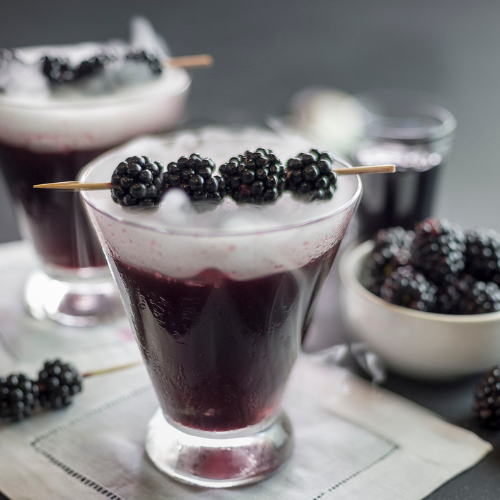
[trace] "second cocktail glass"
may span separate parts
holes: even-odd
[[[157,467],[178,480],[206,487],[229,487],[258,481],[270,475],[287,461],[293,449],[292,427],[281,407],[282,394],[300,347],[302,335],[309,325],[319,291],[327,276],[361,194],[361,185],[357,175],[340,178],[337,194],[331,202],[305,205],[295,201],[287,194],[272,207],[236,207],[232,201],[205,213],[189,212],[185,220],[174,221],[185,214],[177,199],[169,200],[153,211],[126,209],[113,204],[109,192],[88,191],[83,194],[87,210],[103,247],[160,403],[161,408],[150,422],[146,443],[147,452]],[[203,132],[166,137],[163,143],[150,141],[113,152],[90,164],[81,178],[86,182],[108,182],[114,168],[125,157],[136,153],[167,163],[195,151],[211,158],[218,164],[239,153],[259,147],[270,148],[284,160],[297,154],[301,144],[285,141],[274,135],[254,132],[242,133],[220,130],[211,135]],[[348,165],[337,160],[337,167]]]
[[[44,99],[23,95],[0,95],[0,164],[11,192],[19,208],[24,236],[30,236],[44,268],[30,277],[26,289],[25,298],[28,309],[34,317],[40,319],[48,317],[60,323],[72,326],[90,326],[113,319],[124,313],[99,244],[88,221],[77,193],[33,189],[33,185],[42,183],[75,180],[81,168],[100,154],[139,135],[165,131],[172,127],[181,116],[190,83],[189,75],[183,69],[171,68],[160,78],[118,95],[89,96],[77,98]]]

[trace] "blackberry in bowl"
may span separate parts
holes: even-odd
[[[448,379],[485,371],[500,360],[500,290],[494,281],[483,282],[479,276],[464,273],[470,270],[466,266],[465,238],[461,229],[445,222],[427,220],[427,229],[421,232],[417,226],[415,238],[412,233],[394,229],[386,230],[370,241],[346,249],[340,261],[341,299],[346,322],[353,335],[362,340],[381,357],[390,369],[413,377],[429,379]],[[423,244],[424,239],[438,234],[438,248],[424,259],[419,251],[424,247],[432,247],[435,242]],[[461,258],[451,257],[441,247],[450,244],[451,249],[462,252]],[[395,256],[406,251],[406,256],[400,266]],[[448,265],[450,273],[443,272]]]
[[[465,269],[465,261],[464,256],[466,249],[464,232],[457,226],[452,224],[444,219],[433,219],[429,218],[415,225],[415,236],[412,248],[412,262],[414,266],[436,283],[440,283],[444,281],[458,276]]]
[[[488,229],[480,228],[475,228],[465,233],[466,239],[465,264],[466,271],[471,274],[486,282],[493,282],[500,286],[500,233]]]

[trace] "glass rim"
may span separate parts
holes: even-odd
[[[80,194],[84,202],[93,210],[121,224],[146,230],[158,233],[182,236],[207,237],[223,237],[246,236],[269,233],[283,232],[314,224],[332,218],[348,209],[357,203],[361,196],[362,192],[362,184],[359,175],[355,175],[357,184],[356,189],[352,196],[343,204],[332,211],[320,216],[293,224],[289,224],[277,227],[258,229],[253,229],[246,231],[225,232],[221,231],[205,232],[197,230],[181,230],[177,228],[157,228],[132,221],[120,216],[112,214],[96,205],[89,197],[90,192],[81,191]],[[112,157],[120,154],[119,151],[124,147],[123,145],[101,155],[85,166],[78,177],[80,181],[84,180],[87,175],[102,162]],[[226,130],[233,133],[238,131],[251,130],[246,128],[239,128],[213,127],[219,130]],[[333,154],[334,161],[341,163],[344,167],[353,168],[348,162]],[[207,139],[207,141],[216,141],[220,142],[237,141],[242,141],[238,138],[231,138],[219,139]],[[194,133],[204,130],[202,129],[189,129],[181,131],[187,133],[191,132]],[[263,129],[250,129],[256,132],[272,134],[273,133]],[[161,136],[166,139],[170,136],[175,136],[176,133]],[[170,144],[176,141],[165,141],[160,144]],[[280,139],[279,134],[276,139]]]
[[[367,139],[375,138],[413,142],[434,142],[453,135],[457,126],[456,118],[447,108],[437,103],[438,99],[434,96],[425,92],[406,89],[375,89],[358,93],[354,96],[361,104],[366,114],[369,118],[366,123]],[[413,111],[419,110],[421,115],[434,119],[439,123],[432,125],[407,128],[407,134],[403,134],[400,127],[390,125],[390,121],[400,120],[404,117],[393,116],[397,113],[390,113],[387,108],[399,101],[409,115]],[[379,126],[376,133],[370,133],[370,125],[378,122],[388,124]],[[371,103],[379,104],[382,108],[380,112],[375,111]]]
[[[55,112],[63,110],[92,110],[126,104],[143,102],[158,99],[159,95],[166,96],[168,95],[177,96],[182,94],[188,90],[192,83],[192,78],[188,71],[183,68],[174,67],[167,69],[168,72],[173,71],[183,75],[186,80],[182,86],[174,89],[171,85],[167,85],[168,79],[166,78],[164,91],[160,93],[156,92],[151,93],[146,91],[140,95],[130,96],[117,96],[112,93],[99,96],[89,96],[89,99],[80,101],[70,100],[60,102],[54,101],[44,101],[38,102],[34,101],[24,102],[22,100],[10,97],[6,94],[0,94],[0,108],[24,109],[32,111]]]

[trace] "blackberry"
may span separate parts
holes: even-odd
[[[116,60],[116,56],[110,53],[102,52],[82,61],[78,64],[72,64],[67,58],[52,56],[46,56],[42,58],[42,72],[48,79],[51,85],[58,85],[66,83],[71,83],[82,78],[92,75],[104,70],[109,62]]]
[[[362,283],[368,290],[376,295],[380,296],[380,289],[385,280],[399,267],[408,264],[410,257],[410,248],[414,235],[413,231],[406,231],[400,227],[379,230],[374,238],[375,246],[367,258],[363,271]]]
[[[40,388],[40,401],[43,408],[48,409],[60,409],[71,404],[75,395],[82,391],[82,378],[73,366],[57,359],[52,362],[45,362],[44,367],[39,373],[38,384]]]
[[[193,202],[210,201],[221,202],[225,194],[225,184],[224,179],[219,176],[212,176],[215,169],[215,163],[209,158],[203,158],[197,153],[193,153],[188,157],[184,156],[180,157],[177,161],[169,163],[164,177],[166,189],[178,187],[184,190]]]
[[[162,174],[163,166],[160,162],[153,162],[146,156],[134,156],[128,158],[117,166],[113,173],[111,181],[112,187],[111,195],[114,202],[124,206],[146,206],[148,207],[159,204],[162,195],[164,191],[164,187]]]
[[[476,281],[470,276],[458,282],[458,288],[461,294],[461,297],[457,307],[457,314],[480,314],[500,311],[500,288],[494,283],[490,282],[486,283],[481,281]]]
[[[391,227],[393,228],[382,229],[377,232],[373,238],[375,245],[373,250],[378,250],[384,247],[393,246],[400,248],[404,248],[409,250],[413,242],[415,235],[414,231],[408,231],[401,227]]]
[[[496,429],[500,429],[500,365],[488,371],[482,378],[478,384],[475,391],[475,398],[473,410],[476,418],[481,426]]]
[[[464,270],[465,262],[464,258],[465,248],[465,237],[461,229],[444,219],[435,219],[429,218],[415,225],[415,238],[412,247],[412,254],[411,261],[413,266],[424,274],[429,279],[438,284],[448,281],[456,277]]]
[[[487,282],[491,281],[500,285],[500,234],[494,231],[481,228],[477,228],[470,231],[466,232],[466,242],[465,263],[466,271],[477,279]]]
[[[263,148],[259,148],[254,151],[246,151],[243,155],[239,155],[231,158],[228,162],[220,166],[219,170],[222,176],[225,181],[227,193],[238,203],[245,203],[260,204],[272,202],[278,199],[282,194],[285,188],[286,178],[286,171],[280,160],[271,150]]]
[[[436,307],[434,312],[442,314],[459,314],[459,307],[462,296],[462,288],[459,284],[459,280],[455,279],[450,282],[446,282],[439,287],[437,292]]]
[[[46,56],[42,58],[42,71],[52,85],[58,85],[66,83],[70,83],[95,74],[105,70],[110,63],[118,61],[123,62],[130,61],[147,65],[154,76],[160,75],[163,71],[162,64],[158,57],[154,54],[143,50],[135,49],[131,49],[122,55],[118,56],[109,49],[107,49],[88,58],[76,64],[72,64],[67,58],[54,56]]]
[[[381,288],[381,298],[391,303],[412,309],[429,312],[433,311],[436,299],[436,287],[431,283],[420,273],[410,266],[403,266],[394,271],[389,278],[387,278]]]
[[[48,79],[51,85],[66,83],[73,81],[76,77],[75,69],[68,59],[62,57],[48,56],[42,57],[42,72]]]
[[[163,67],[161,62],[158,57],[154,54],[150,52],[143,50],[131,50],[125,54],[125,59],[127,60],[147,64],[149,67],[153,75],[160,75],[163,71]]]
[[[112,61],[116,59],[113,55],[104,53],[100,53],[88,59],[83,61],[73,69],[73,73],[74,77],[73,80],[77,80],[97,73],[104,70],[107,64]]]
[[[287,178],[286,189],[305,201],[324,200],[329,200],[333,198],[337,183],[337,174],[331,170],[334,160],[330,153],[326,152],[321,152],[316,149],[312,149],[307,153],[301,153],[294,158],[289,159],[287,163]]]
[[[40,405],[39,394],[39,388],[37,384],[22,374],[14,374],[4,378],[0,378],[0,421],[19,421],[31,416],[35,410]]]

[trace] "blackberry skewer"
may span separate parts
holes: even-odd
[[[113,187],[111,182],[105,183],[83,183],[76,181],[66,181],[62,182],[35,185],[32,187],[39,189],[53,189],[73,191],[88,190],[103,190],[110,189]],[[347,175],[374,174],[387,173],[395,173],[395,165],[391,164],[386,165],[360,166],[349,168],[332,169],[332,172],[336,173],[338,176]]]

